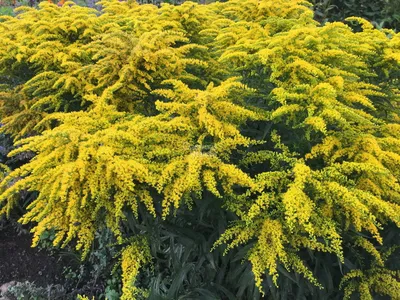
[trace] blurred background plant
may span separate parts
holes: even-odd
[[[313,0],[312,3],[314,7],[315,15],[315,19],[323,23],[329,21],[343,21],[346,17],[355,16],[362,17],[372,22],[376,27],[381,28],[385,27],[399,30],[400,20],[400,0],[378,0],[374,1],[366,0]]]

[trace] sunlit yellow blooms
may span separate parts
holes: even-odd
[[[138,219],[151,217],[166,223],[185,207],[190,209],[206,196],[237,217],[215,243],[214,250],[221,244],[227,252],[236,247],[248,247],[247,257],[251,263],[257,287],[263,292],[263,279],[267,273],[276,285],[281,268],[300,274],[314,285],[321,286],[303,259],[302,253],[325,252],[335,256],[341,264],[346,260],[346,246],[375,262],[370,266],[345,273],[342,282],[345,298],[357,293],[370,300],[376,292],[399,299],[399,273],[387,267],[387,255],[380,250],[386,245],[383,231],[388,225],[400,227],[400,126],[399,107],[400,33],[376,30],[368,21],[352,17],[347,25],[338,21],[322,25],[314,21],[310,4],[302,0],[232,0],[204,5],[188,2],[178,6],[164,4],[159,8],[153,5],[140,5],[132,1],[102,0],[101,12],[66,2],[62,7],[42,2],[38,9],[18,7],[16,18],[0,16],[0,104],[1,132],[12,136],[14,146],[8,157],[18,162],[14,168],[1,166],[0,199],[0,214],[9,214],[18,202],[22,192],[35,193],[20,221],[25,224],[33,222],[33,244],[37,245],[45,231],[55,230],[54,245],[62,247],[73,241],[84,257],[89,253],[99,226],[109,229],[122,247],[121,256],[123,300],[147,295],[136,282],[142,266],[150,262],[150,241],[143,237],[130,237],[121,229],[129,214]]]
[[[266,219],[261,228],[259,235],[262,237],[256,247],[252,249],[249,259],[251,261],[253,269],[256,279],[256,285],[261,287],[261,277],[266,268],[272,277],[275,284],[277,283],[277,259],[284,263],[287,263],[287,255],[284,249],[284,242],[285,242],[280,222]],[[265,257],[264,253],[269,253],[269,255]]]
[[[375,259],[371,265],[371,267],[366,270],[355,269],[345,274],[341,283],[341,287],[344,291],[344,299],[346,300],[351,299],[354,293],[358,293],[361,295],[361,299],[373,299],[373,294],[377,293],[378,294],[387,296],[393,299],[398,299],[400,296],[400,285],[399,281],[400,277],[400,273],[385,267],[384,265],[388,265],[387,259],[388,259],[391,253],[392,248],[382,253],[377,252],[372,245],[366,248],[370,249]],[[367,242],[365,241],[361,243]]]
[[[132,300],[130,299],[136,299],[139,293],[140,294],[144,292],[135,286],[136,277],[138,276],[140,267],[150,262],[151,258],[150,251],[146,240],[142,238],[137,238],[123,250],[121,259],[122,271],[122,295],[121,299]]]

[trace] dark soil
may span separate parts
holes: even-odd
[[[31,235],[27,233],[19,234],[11,225],[7,225],[6,227],[0,230],[0,286],[5,283],[12,281],[22,282],[27,281],[33,282],[39,286],[46,286],[52,284],[62,284],[64,278],[62,274],[64,266],[69,265],[66,261],[46,251],[31,247]]]

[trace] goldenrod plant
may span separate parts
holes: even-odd
[[[398,235],[400,223],[400,140],[399,97],[400,35],[390,30],[378,30],[361,18],[348,18],[347,24],[336,22],[322,25],[314,21],[310,3],[302,0],[233,0],[205,5],[187,2],[179,6],[164,4],[160,7],[113,0],[102,0],[100,11],[66,2],[62,7],[43,2],[38,9],[20,7],[14,17],[1,16],[0,33],[1,120],[3,133],[13,136],[15,148],[8,154],[34,153],[34,158],[11,170],[5,168],[0,187],[1,214],[9,214],[22,191],[38,193],[20,221],[25,224],[33,222],[34,246],[46,230],[56,230],[54,246],[65,246],[73,240],[84,258],[90,250],[97,230],[103,226],[110,228],[121,247],[122,299],[134,299],[151,295],[137,280],[143,266],[152,266],[153,241],[143,228],[133,236],[123,229],[131,214],[139,223],[150,217],[164,225],[208,199],[222,204],[217,209],[233,214],[235,219],[215,241],[213,250],[228,253],[238,248],[246,250],[260,297],[270,295],[283,273],[301,275],[318,289],[326,288],[303,253],[325,253],[337,257],[338,265],[345,265],[349,248],[375,263],[349,267],[343,277],[344,296],[348,298],[353,293],[382,293],[399,300],[400,290],[397,271],[386,265],[378,253],[388,246],[382,232],[391,227]]]

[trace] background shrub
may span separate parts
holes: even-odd
[[[313,2],[316,14],[316,19],[320,21],[343,21],[346,17],[355,16],[362,17],[372,22],[376,26],[380,28],[384,27],[399,30],[400,12],[400,1],[396,0],[363,1],[347,0],[315,0]]]

